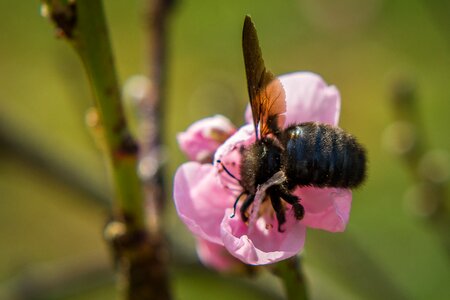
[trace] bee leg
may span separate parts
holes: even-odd
[[[236,212],[237,204],[240,199],[246,192],[247,191],[243,191],[236,199],[233,206],[233,214],[229,217],[232,218],[235,216]]]
[[[246,214],[247,211],[250,206],[253,202],[255,197],[255,194],[249,194],[245,200],[244,201],[240,209],[241,217],[244,222],[246,222],[248,221],[248,217]]]
[[[304,209],[303,205],[300,204],[300,199],[296,196],[286,192],[285,192],[281,194],[281,196],[287,203],[291,204],[294,210],[294,214],[297,220],[299,220],[303,219],[304,215]]]
[[[276,215],[278,223],[278,231],[281,232],[285,232],[283,231],[285,230],[280,227],[286,222],[284,209],[282,205],[280,197],[277,195],[271,195],[271,200],[272,206],[274,210],[276,213]]]

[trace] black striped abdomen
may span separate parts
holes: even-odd
[[[288,127],[282,134],[282,142],[285,147],[282,159],[282,164],[289,180],[289,189],[298,185],[305,186],[309,185],[321,187],[330,187],[353,188],[361,184],[365,177],[366,165],[365,150],[356,140],[353,136],[345,132],[341,129],[327,124],[307,122]]]

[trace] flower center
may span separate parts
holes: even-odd
[[[256,225],[257,219],[259,218],[261,205],[266,197],[267,196],[266,192],[270,187],[281,184],[287,180],[287,179],[283,171],[278,171],[267,181],[265,183],[258,186],[253,203],[253,207],[249,218],[248,225],[248,233],[251,234],[254,229]]]

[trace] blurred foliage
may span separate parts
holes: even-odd
[[[179,0],[172,18],[171,28],[166,113],[164,132],[168,160],[167,179],[170,183],[176,167],[185,160],[176,143],[175,135],[197,119],[219,113],[226,115],[237,124],[241,124],[246,103],[245,78],[240,44],[243,16],[250,13],[257,26],[266,63],[276,75],[301,69],[320,73],[327,82],[338,87],[342,96],[341,126],[358,137],[369,148],[370,170],[367,184],[355,192],[351,220],[345,234],[334,234],[309,230],[304,257],[306,272],[315,299],[450,299],[450,262],[438,235],[420,219],[412,215],[405,208],[404,192],[410,187],[410,177],[400,162],[382,148],[382,134],[393,118],[388,101],[392,81],[401,76],[413,77],[418,86],[420,111],[430,145],[449,152],[450,74],[450,13],[447,1],[403,0],[359,0],[219,1]],[[91,95],[79,61],[67,45],[56,38],[51,24],[39,15],[39,2],[0,0],[0,7],[0,218],[0,295],[10,295],[31,268],[39,274],[42,263],[59,265],[61,274],[71,274],[71,268],[60,261],[74,261],[88,266],[93,257],[102,257],[104,279],[95,284],[77,285],[67,293],[43,295],[40,299],[111,299],[114,293],[108,265],[108,255],[100,235],[106,218],[109,189],[102,159],[84,124],[84,114],[91,104]],[[218,299],[237,297],[256,299],[272,295],[256,291],[256,284],[264,285],[276,298],[280,296],[279,286],[263,275],[255,284],[228,276],[217,275],[196,265],[193,240],[175,215],[169,189],[168,198],[167,224],[175,255],[194,263],[191,267],[173,270],[176,299],[195,299],[211,295]],[[121,80],[146,71],[144,1],[104,1]]]

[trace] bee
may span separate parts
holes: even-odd
[[[356,188],[364,181],[366,172],[366,152],[363,146],[354,137],[340,128],[323,123],[309,122],[293,124],[283,129],[286,109],[285,93],[281,82],[265,67],[255,27],[250,17],[246,16],[244,24],[242,44],[250,104],[252,112],[256,141],[249,146],[241,150],[241,165],[239,182],[244,191],[238,197],[234,205],[235,210],[239,200],[245,196],[240,209],[242,221],[247,222],[250,214],[249,210],[254,201],[257,188],[268,181],[275,173],[282,171],[287,179],[283,183],[269,187],[266,191],[265,201],[270,201],[278,221],[278,231],[282,231],[282,226],[286,221],[283,201],[291,205],[296,219],[301,220],[304,216],[304,208],[299,198],[292,193],[296,187],[312,186],[322,188],[326,187],[341,188]]]

